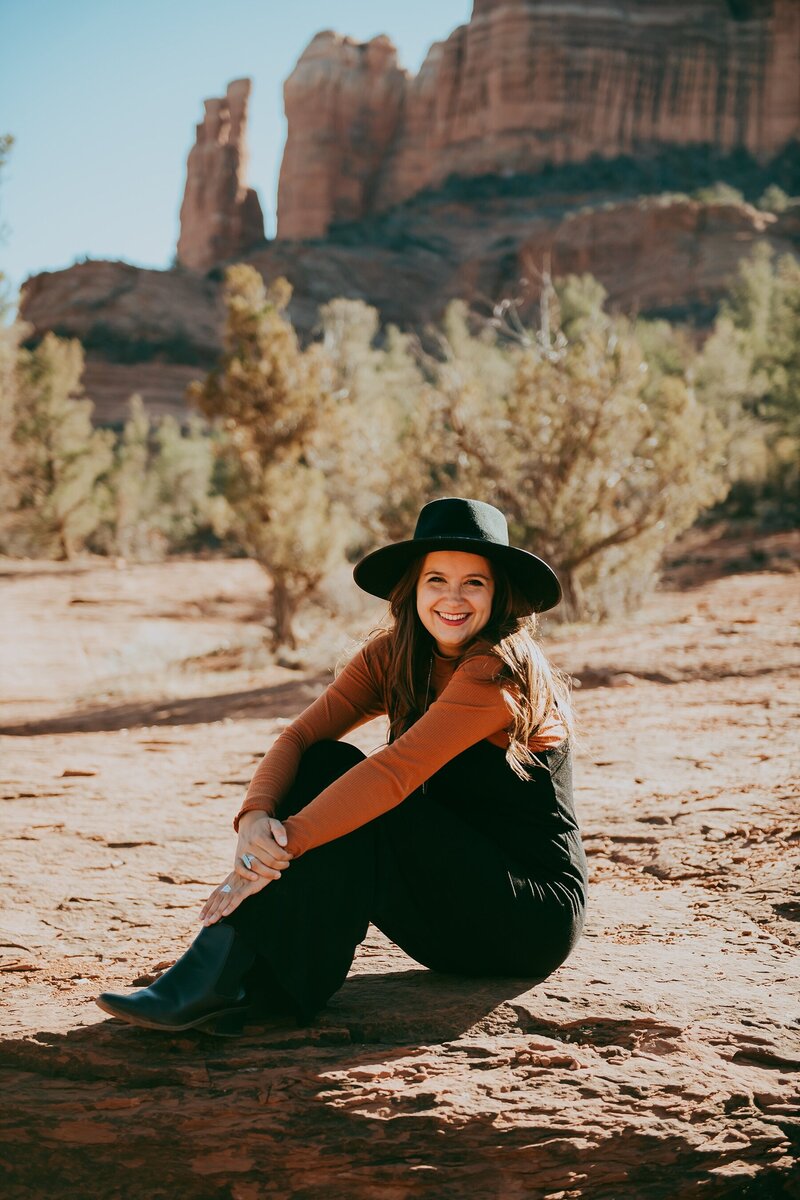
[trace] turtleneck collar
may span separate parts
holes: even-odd
[[[430,643],[435,664],[458,664],[468,651],[473,651],[482,640],[476,635],[470,642],[466,644],[458,655],[452,656],[441,654],[437,649],[435,643]],[[490,645],[486,642],[486,649]]]
[[[463,653],[455,656],[441,654],[437,649],[435,645],[432,646],[432,651],[435,661],[443,663],[457,663],[463,655]]]

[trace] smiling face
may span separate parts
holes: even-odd
[[[494,578],[490,562],[480,555],[458,551],[435,551],[426,555],[418,580],[416,594],[417,611],[422,623],[435,640],[438,652],[448,657],[458,657],[464,647],[487,623],[490,617],[494,590]]]

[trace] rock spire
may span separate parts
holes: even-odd
[[[333,221],[357,220],[373,211],[382,169],[389,158],[399,126],[407,85],[407,74],[397,66],[397,51],[389,39],[383,35],[363,44],[329,31],[316,34],[284,85],[284,101],[290,131],[283,158],[278,197],[278,222],[282,238],[322,236]]]
[[[225,97],[205,100],[205,117],[197,127],[196,141],[188,156],[186,186],[180,213],[180,234],[176,254],[180,264],[193,270],[203,272],[264,240],[264,225],[261,207],[256,192],[246,186],[246,123],[251,84],[250,79],[237,79],[228,84]]]

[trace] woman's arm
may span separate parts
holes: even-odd
[[[288,838],[287,848],[295,858],[309,849],[349,832],[395,806],[452,758],[473,744],[509,726],[511,717],[498,682],[492,678],[498,664],[496,658],[480,656],[468,660],[458,667],[438,698],[415,724],[395,741],[357,764],[325,789],[301,811],[287,818],[284,825]]]
[[[273,815],[280,800],[286,793],[294,780],[302,754],[311,744],[324,739],[338,739],[346,733],[385,711],[375,664],[380,649],[376,644],[380,639],[373,639],[365,644],[322,694],[282,731],[256,769],[241,808],[234,819],[234,828],[238,831],[240,818],[247,812],[256,810]]]

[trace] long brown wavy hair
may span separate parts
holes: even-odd
[[[490,618],[465,650],[465,657],[493,652],[498,661],[495,677],[500,682],[511,716],[508,729],[509,743],[505,758],[518,776],[526,781],[530,777],[525,768],[536,760],[527,743],[553,715],[559,716],[571,741],[575,736],[569,677],[550,664],[538,641],[538,615],[529,612],[530,602],[501,565],[490,561],[495,587]],[[415,557],[390,594],[388,612],[382,624],[370,631],[364,641],[379,637],[388,638],[388,662],[384,680],[386,710],[390,721],[388,742],[392,742],[415,723],[424,711],[426,686],[434,640],[419,618],[416,601],[417,584],[426,555]]]

